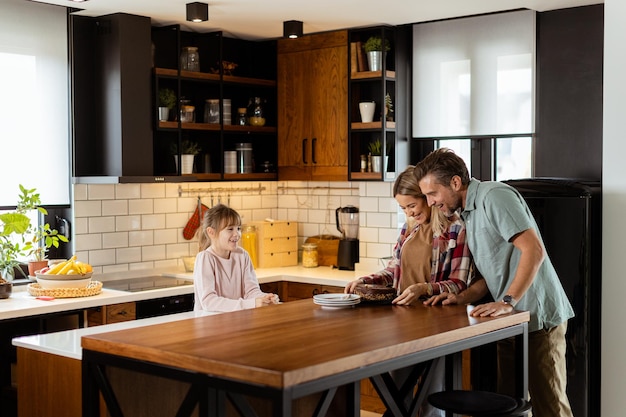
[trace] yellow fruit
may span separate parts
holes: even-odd
[[[50,268],[49,270],[44,273],[46,274],[56,274],[65,266],[68,261],[64,261],[56,264],[51,267]]]
[[[62,275],[67,274],[67,273],[74,265],[74,263],[76,259],[76,255],[75,255],[71,257],[66,263],[57,273],[57,274]]]
[[[71,269],[67,272],[67,275],[76,275],[79,273],[74,269],[73,268]]]

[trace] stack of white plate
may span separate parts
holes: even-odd
[[[352,307],[360,303],[360,295],[351,294],[331,293],[329,294],[322,294],[314,295],[313,299],[314,303],[323,307],[324,308],[345,308]]]

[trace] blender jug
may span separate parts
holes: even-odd
[[[338,269],[350,270],[354,270],[355,265],[359,260],[359,242],[358,238],[359,222],[359,212],[358,207],[350,206],[336,208],[336,225],[338,230],[342,235],[338,248],[337,263]]]

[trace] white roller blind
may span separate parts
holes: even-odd
[[[19,191],[18,184],[22,184],[28,188],[37,188],[45,205],[66,205],[70,203],[70,167],[68,83],[67,23],[66,8],[21,0],[0,0],[0,89],[2,98],[0,102],[0,139],[2,143],[2,162],[0,166],[0,206],[15,206]]]
[[[414,49],[413,57],[413,137],[428,137],[532,133],[534,129],[533,109],[534,104],[535,30],[535,11],[520,11],[414,25],[413,32]]]

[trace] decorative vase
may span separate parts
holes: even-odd
[[[159,121],[168,121],[169,119],[169,108],[167,107],[159,107],[158,110],[158,115]]]
[[[369,102],[360,102],[359,104],[359,108],[361,116],[361,119],[363,123],[368,123],[373,121],[374,111],[375,113],[376,103],[373,101]]]
[[[0,282],[0,299],[5,299],[9,298],[12,292],[12,283],[7,281],[8,282]]]
[[[372,172],[379,173],[382,171],[382,156],[378,155],[373,155],[371,156],[372,166]]]
[[[382,51],[369,51],[367,54],[369,69],[371,71],[381,71],[382,69]]]

